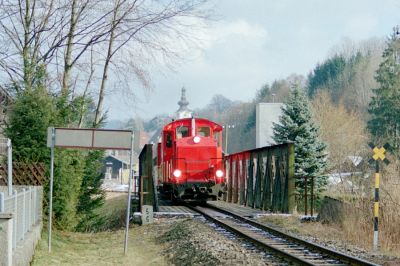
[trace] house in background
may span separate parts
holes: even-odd
[[[124,158],[118,157],[111,154],[108,154],[104,159],[104,167],[103,172],[105,175],[105,180],[112,180],[122,184],[123,183],[127,183],[129,172],[129,156],[127,161],[126,158]]]

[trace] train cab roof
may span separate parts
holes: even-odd
[[[201,118],[185,118],[183,119],[179,119],[171,122],[163,127],[163,131],[173,131],[177,128],[181,127],[182,126],[191,126],[192,124],[192,120],[194,119],[196,127],[201,126],[209,126],[214,132],[218,132],[222,131],[223,127],[220,125],[207,119]]]

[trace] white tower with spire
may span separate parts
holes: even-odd
[[[186,90],[183,86],[182,88],[181,93],[181,98],[179,102],[178,101],[179,108],[176,113],[176,118],[179,119],[185,118],[189,118],[193,116],[193,111],[192,111],[186,107],[190,104],[189,103],[186,98]]]

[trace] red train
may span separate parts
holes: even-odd
[[[173,121],[163,127],[161,138],[161,143],[158,144],[157,149],[158,182],[161,193],[173,199],[202,201],[209,200],[214,200],[222,194],[222,189],[225,174],[224,169],[222,149],[222,126],[207,119],[195,118],[186,118]]]

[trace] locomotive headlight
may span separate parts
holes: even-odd
[[[201,140],[199,136],[195,136],[193,139],[194,143],[196,143],[196,144],[200,142],[200,140]]]
[[[177,169],[173,171],[173,173],[174,177],[179,178],[180,177],[182,173],[181,170]]]
[[[216,176],[219,178],[223,177],[224,174],[222,170],[217,170],[216,172]]]

